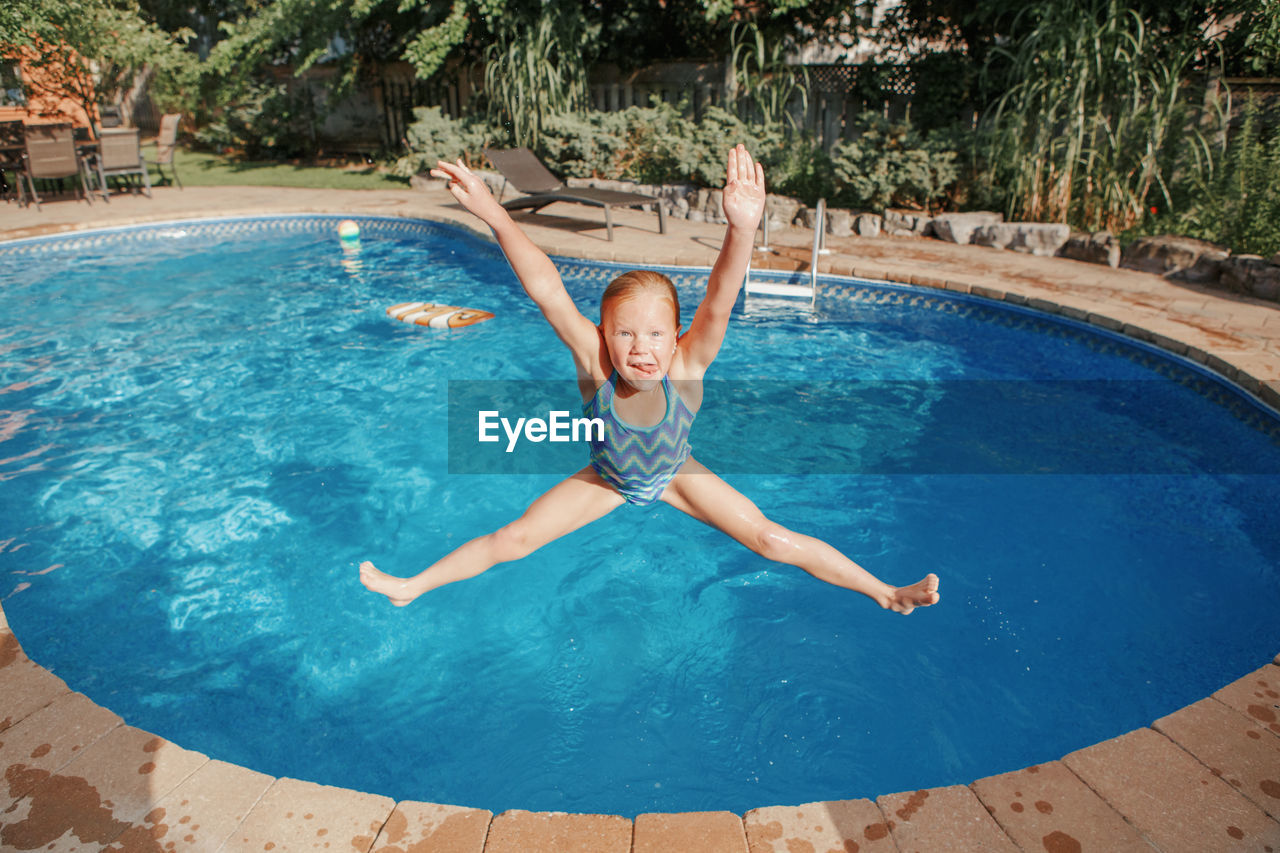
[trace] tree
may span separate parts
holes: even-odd
[[[0,50],[19,58],[32,72],[26,81],[36,97],[70,98],[82,107],[96,133],[97,104],[114,96],[122,87],[131,84],[135,75],[147,68],[153,72],[152,95],[163,104],[178,105],[189,93],[194,80],[194,65],[182,46],[189,33],[170,34],[144,20],[138,7],[129,0],[13,0],[0,15]]]

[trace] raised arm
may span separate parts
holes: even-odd
[[[500,204],[495,200],[482,180],[459,160],[455,163],[439,162],[430,174],[449,180],[448,188],[455,199],[490,228],[525,291],[538,307],[562,341],[568,346],[580,368],[590,372],[589,366],[599,357],[599,334],[595,325],[579,311],[565,288],[560,274],[548,256],[529,239]]]
[[[740,144],[729,152],[723,196],[723,208],[729,224],[721,249],[710,275],[706,292],[687,331],[680,339],[680,352],[689,378],[700,378],[716,356],[723,341],[732,310],[745,277],[753,250],[755,233],[765,206],[765,180],[762,166],[754,162],[744,146]]]

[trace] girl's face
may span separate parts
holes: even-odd
[[[637,390],[646,391],[658,385],[669,369],[675,353],[679,330],[675,323],[674,309],[669,300],[656,293],[643,292],[627,298],[606,303],[601,328],[612,364],[622,379]]]

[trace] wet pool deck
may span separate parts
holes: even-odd
[[[0,850],[99,851],[379,851],[385,853],[809,853],[880,851],[1261,851],[1280,853],[1280,658],[1274,649],[1258,649],[1259,667],[1202,700],[1139,729],[1037,766],[960,785],[852,800],[758,808],[746,813],[647,814],[636,817],[509,811],[498,815],[465,806],[409,802],[266,775],[205,757],[126,724],[26,657],[0,612]],[[1127,334],[1198,361],[1280,409],[1280,305],[1128,271],[921,238],[832,238],[820,271],[941,288],[1025,305]],[[152,199],[114,195],[110,202],[50,201],[41,210],[0,205],[0,239],[182,218],[314,212],[418,217],[475,226],[443,190],[367,191],[161,187]],[[656,215],[629,211],[615,213],[615,241],[607,242],[599,210],[562,205],[548,213],[520,216],[530,236],[551,254],[634,263],[711,264],[724,227],[669,219],[667,235],[658,235]],[[811,232],[777,228],[770,241],[783,251],[757,254],[756,265],[806,270]]]

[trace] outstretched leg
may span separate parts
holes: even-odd
[[[422,594],[445,584],[476,576],[496,564],[521,558],[546,544],[571,532],[605,515],[622,504],[625,499],[588,466],[554,487],[533,502],[519,518],[494,532],[468,541],[417,575],[409,578],[400,578],[381,572],[367,561],[360,564],[360,581],[369,590],[385,595],[395,606],[405,606]]]
[[[724,532],[748,548],[769,559],[797,566],[823,581],[863,593],[882,607],[909,614],[915,607],[931,605],[939,600],[937,576],[932,573],[910,586],[893,587],[880,580],[827,543],[817,538],[797,533],[769,520],[751,501],[691,457],[663,492],[662,500],[691,516]]]

